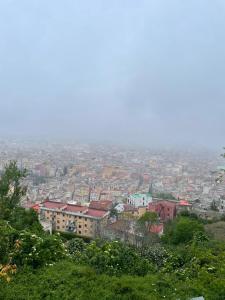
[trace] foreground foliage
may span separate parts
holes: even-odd
[[[19,207],[19,200],[24,194],[24,188],[20,187],[20,182],[24,175],[23,171],[18,171],[15,163],[10,163],[0,181],[0,299],[33,299],[73,299],[77,300],[114,299],[148,300],[161,299],[189,299],[193,297],[203,295],[206,300],[225,300],[225,242],[214,240],[204,232],[204,222],[195,215],[185,214],[178,217],[175,221],[168,223],[162,240],[156,244],[148,246],[146,245],[138,249],[121,243],[117,241],[110,242],[97,240],[93,241],[74,238],[70,235],[63,235],[55,234],[51,236],[43,232],[35,212],[26,210]],[[143,224],[149,226],[156,221],[153,214],[144,216]]]
[[[162,275],[161,273],[150,274],[144,277],[122,275],[122,277],[111,276],[103,274],[97,274],[92,268],[78,265],[69,260],[63,260],[51,266],[41,268],[34,272],[30,269],[22,270],[16,274],[9,283],[0,282],[0,299],[10,300],[19,299],[30,299],[34,300],[43,299],[65,299],[84,300],[88,299],[95,300],[115,300],[129,299],[138,300],[171,299],[189,299],[194,296],[204,295],[206,299],[219,300],[224,300],[225,290],[225,279],[211,280],[213,276],[206,276],[202,273],[196,278],[179,279],[174,273]]]

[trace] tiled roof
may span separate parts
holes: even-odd
[[[44,206],[43,207],[51,209],[59,209],[65,206],[66,204],[61,202],[47,201],[46,201],[40,205]]]
[[[107,213],[106,211],[105,211],[93,209],[88,209],[87,212],[86,211],[84,215],[86,215],[94,217],[103,217],[108,214]]]
[[[91,201],[89,207],[90,208],[92,209],[103,210],[107,211],[111,209],[112,205],[112,201],[108,200],[101,200],[103,201],[99,200],[101,201]]]
[[[103,210],[92,209],[85,206],[68,204],[59,202],[50,201],[46,201],[40,205],[48,209],[59,209],[66,212],[77,213],[79,213],[83,215],[84,217],[87,216],[99,218],[101,218],[107,215],[107,211]]]
[[[191,206],[189,202],[185,200],[180,200],[179,202],[179,206]]]
[[[78,205],[67,204],[64,210],[66,211],[75,212],[81,212],[81,213],[87,210],[87,207]]]

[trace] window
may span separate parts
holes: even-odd
[[[57,226],[57,229],[60,229],[60,226]]]
[[[63,218],[62,222],[66,222],[65,221]]]
[[[87,224],[85,224],[85,227],[87,227]]]
[[[80,226],[79,224],[79,228],[82,228],[81,224]]]
[[[81,231],[79,231],[79,234],[81,234]]]
[[[81,219],[81,216],[79,216],[79,219]]]
[[[85,221],[87,221],[87,218],[85,218]]]
[[[60,223],[59,219],[58,221],[57,219],[57,223]]]

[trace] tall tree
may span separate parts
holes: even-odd
[[[26,176],[26,171],[25,169],[21,170],[17,167],[16,161],[11,161],[7,164],[3,173],[0,180],[0,218],[2,219],[9,220],[10,216],[15,208],[18,207],[22,197],[25,195],[26,191],[26,187],[21,184],[22,179]]]
[[[158,218],[156,213],[154,212],[147,212],[139,218],[138,223],[139,225],[145,229],[146,233],[149,233],[152,225],[155,224]]]
[[[139,218],[136,224],[136,232],[140,244],[141,241],[142,247],[144,244],[148,244],[152,242],[153,242],[154,239],[150,232],[153,225],[157,223],[158,218],[157,213],[153,212],[147,212]]]

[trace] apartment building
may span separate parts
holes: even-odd
[[[149,203],[148,210],[151,212],[155,212],[157,213],[160,220],[160,221],[165,222],[169,220],[173,220],[176,216],[176,203],[170,201],[164,200],[160,201],[154,202],[153,203]]]
[[[68,204],[59,202],[45,201],[40,206],[40,219],[50,222],[52,225],[53,230],[64,232],[76,233],[78,235],[88,237],[96,237],[100,235],[101,228],[107,223],[109,212],[104,210],[94,209],[85,206]]]

